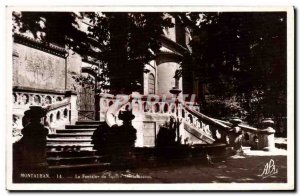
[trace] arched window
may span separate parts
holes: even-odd
[[[68,110],[65,108],[63,114],[65,119],[66,117],[67,119],[68,114]]]
[[[151,94],[155,94],[155,76],[151,73],[150,72],[148,79],[148,93]]]
[[[56,115],[56,119],[59,120],[60,120],[60,111],[58,111]]]
[[[53,114],[51,114],[50,117],[50,123],[54,122],[53,121]]]

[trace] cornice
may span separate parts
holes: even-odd
[[[64,48],[60,47],[50,43],[40,41],[29,37],[21,34],[14,34],[13,37],[13,39],[15,43],[19,43],[33,48],[47,52],[60,57],[65,57],[67,52],[66,51]]]

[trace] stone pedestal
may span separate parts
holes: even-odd
[[[242,144],[242,132],[239,127],[234,127],[228,135],[229,141],[229,146],[232,147],[233,147],[233,149],[237,151],[241,150]]]
[[[241,120],[237,118],[233,118],[230,122],[232,123],[232,127],[229,132],[228,136],[229,142],[229,147],[233,147],[231,148],[236,152],[242,152],[242,131],[240,127],[238,125],[242,122]]]
[[[275,130],[271,127],[267,127],[267,128],[260,130],[257,135],[258,137],[258,148],[259,150],[270,151],[275,149],[275,137],[274,139]]]
[[[275,130],[271,127],[274,125],[274,121],[270,118],[265,118],[261,123],[261,129],[258,130],[256,134],[257,135],[255,148],[253,149],[259,150],[270,151],[275,149],[275,137],[274,139]]]

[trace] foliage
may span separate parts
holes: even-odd
[[[66,46],[75,51],[79,53],[83,53],[89,50],[89,46],[87,36],[85,32],[79,30],[78,18],[79,16],[74,13],[70,12],[20,12],[22,13],[13,12],[13,19],[14,21],[13,32],[27,33],[32,34],[34,38],[49,43],[56,44],[60,46]]]
[[[206,106],[207,115],[220,119],[228,120],[234,116],[236,116],[242,119],[245,119],[247,116],[248,112],[242,107],[241,100],[239,100],[235,97],[227,98],[228,99],[223,99],[220,97],[216,97],[214,96],[209,99],[207,99]]]
[[[192,57],[195,65],[194,71],[200,79],[202,84],[209,84],[210,88],[209,93],[225,99],[222,104],[226,106],[226,101],[232,97],[241,97],[239,105],[251,115],[276,116],[280,115],[285,117],[286,113],[286,54],[286,12],[227,12],[225,13],[219,12],[209,13],[204,13],[189,13],[185,14],[185,18],[189,20],[188,26],[192,29],[192,37],[191,46],[193,50]],[[204,110],[207,103],[203,102]],[[255,92],[261,92],[259,95]],[[203,98],[206,95],[202,94]]]

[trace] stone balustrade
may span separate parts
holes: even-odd
[[[100,104],[99,102],[100,109],[99,113],[100,119],[101,122],[105,121],[105,117],[106,113],[110,106],[111,106],[115,103],[116,99],[116,97],[114,95],[110,94],[100,94],[100,100],[99,98]]]
[[[13,95],[13,103],[15,107],[24,108],[28,108],[29,110],[29,106],[45,106],[49,105],[62,101],[64,96],[62,95],[52,94],[42,93],[38,93],[20,92],[14,92]]]
[[[12,94],[13,98],[13,133],[14,142],[19,141],[22,137],[21,130],[26,126],[27,122],[26,118],[24,118],[24,112],[29,110],[31,106],[39,106],[46,109],[47,113],[43,120],[44,125],[49,128],[50,133],[55,133],[55,129],[62,127],[71,123],[71,119],[75,118],[71,116],[71,103],[71,99],[74,99],[74,95],[66,95],[66,92],[45,92],[42,90],[38,90],[29,92],[25,89],[14,89]],[[76,102],[76,100],[73,100],[72,102]]]
[[[246,125],[241,123],[237,126],[242,129],[243,135],[243,145],[250,146],[254,150],[261,150],[270,151],[275,149],[275,146],[274,135],[276,131],[273,129],[274,123],[270,118],[266,118],[259,124],[261,124],[261,128],[257,128]],[[212,119],[232,127],[232,123],[226,121],[222,121],[217,119]]]
[[[47,107],[43,107],[48,111],[44,120],[44,125],[49,128],[50,134],[55,134],[57,128],[62,128],[66,125],[69,125],[71,121],[71,107],[70,98],[65,98],[65,99],[58,103],[46,106]]]
[[[119,109],[123,110],[127,110],[132,109],[138,112],[150,114],[160,114],[175,115],[176,111],[176,107],[175,102],[174,100],[170,99],[163,101],[159,98],[155,98],[148,100],[146,96],[140,96],[134,95],[136,96],[131,96],[132,101],[131,99],[130,103],[126,103],[122,108]],[[106,112],[108,111],[109,107],[116,103],[118,99],[118,97],[113,95],[107,94],[100,96],[100,117],[101,121],[104,121],[104,117]]]
[[[246,133],[250,135],[250,146],[259,146],[256,148],[268,150],[273,149],[274,143],[272,138],[274,137],[274,131],[271,126],[260,129],[254,128],[240,123],[235,126],[230,122],[220,120],[211,118],[199,112],[199,107],[191,103],[183,102],[179,102],[177,108],[175,100],[173,97],[166,99],[154,95],[151,97],[137,94],[117,96],[107,94],[100,98],[100,112],[103,120],[105,120],[109,126],[120,125],[121,121],[117,117],[120,111],[131,110],[136,117],[135,120],[148,121],[152,119],[153,122],[159,119],[168,119],[170,116],[177,117],[182,124],[181,129],[182,128],[189,132],[194,136],[201,140],[203,140],[207,143],[219,142],[226,143],[236,149],[240,149],[243,139],[242,134]],[[255,136],[259,137],[259,142],[255,144]],[[143,118],[139,118],[139,116],[143,116]]]
[[[200,131],[201,131],[205,132],[208,136],[213,137],[212,131],[210,129],[210,125],[206,123],[205,123],[201,120],[202,119],[192,113],[186,110],[183,110],[184,118],[185,122],[190,125],[195,127],[196,128]]]
[[[193,103],[178,103],[178,106],[176,106],[175,98],[171,97],[167,98],[156,96],[155,95],[147,96],[135,94],[129,96],[123,95],[115,96],[106,94],[100,97],[100,116],[103,117],[99,119],[105,119],[109,126],[118,125],[122,123],[117,117],[120,111],[131,110],[136,117],[134,121],[153,121],[160,123],[164,123],[157,121],[168,120],[171,116],[176,117],[178,113],[178,118],[182,123],[182,121],[186,124],[184,125],[189,127],[188,130],[197,130],[201,135],[205,135],[209,144],[214,141],[213,137],[213,133],[210,126],[211,125],[211,121],[208,117],[204,118],[202,114],[199,116],[199,108],[197,105],[193,105]],[[219,124],[219,128],[228,128],[227,126],[222,124],[223,123],[214,122],[214,124]],[[191,133],[194,135],[196,133]],[[201,136],[202,139],[204,136]]]

